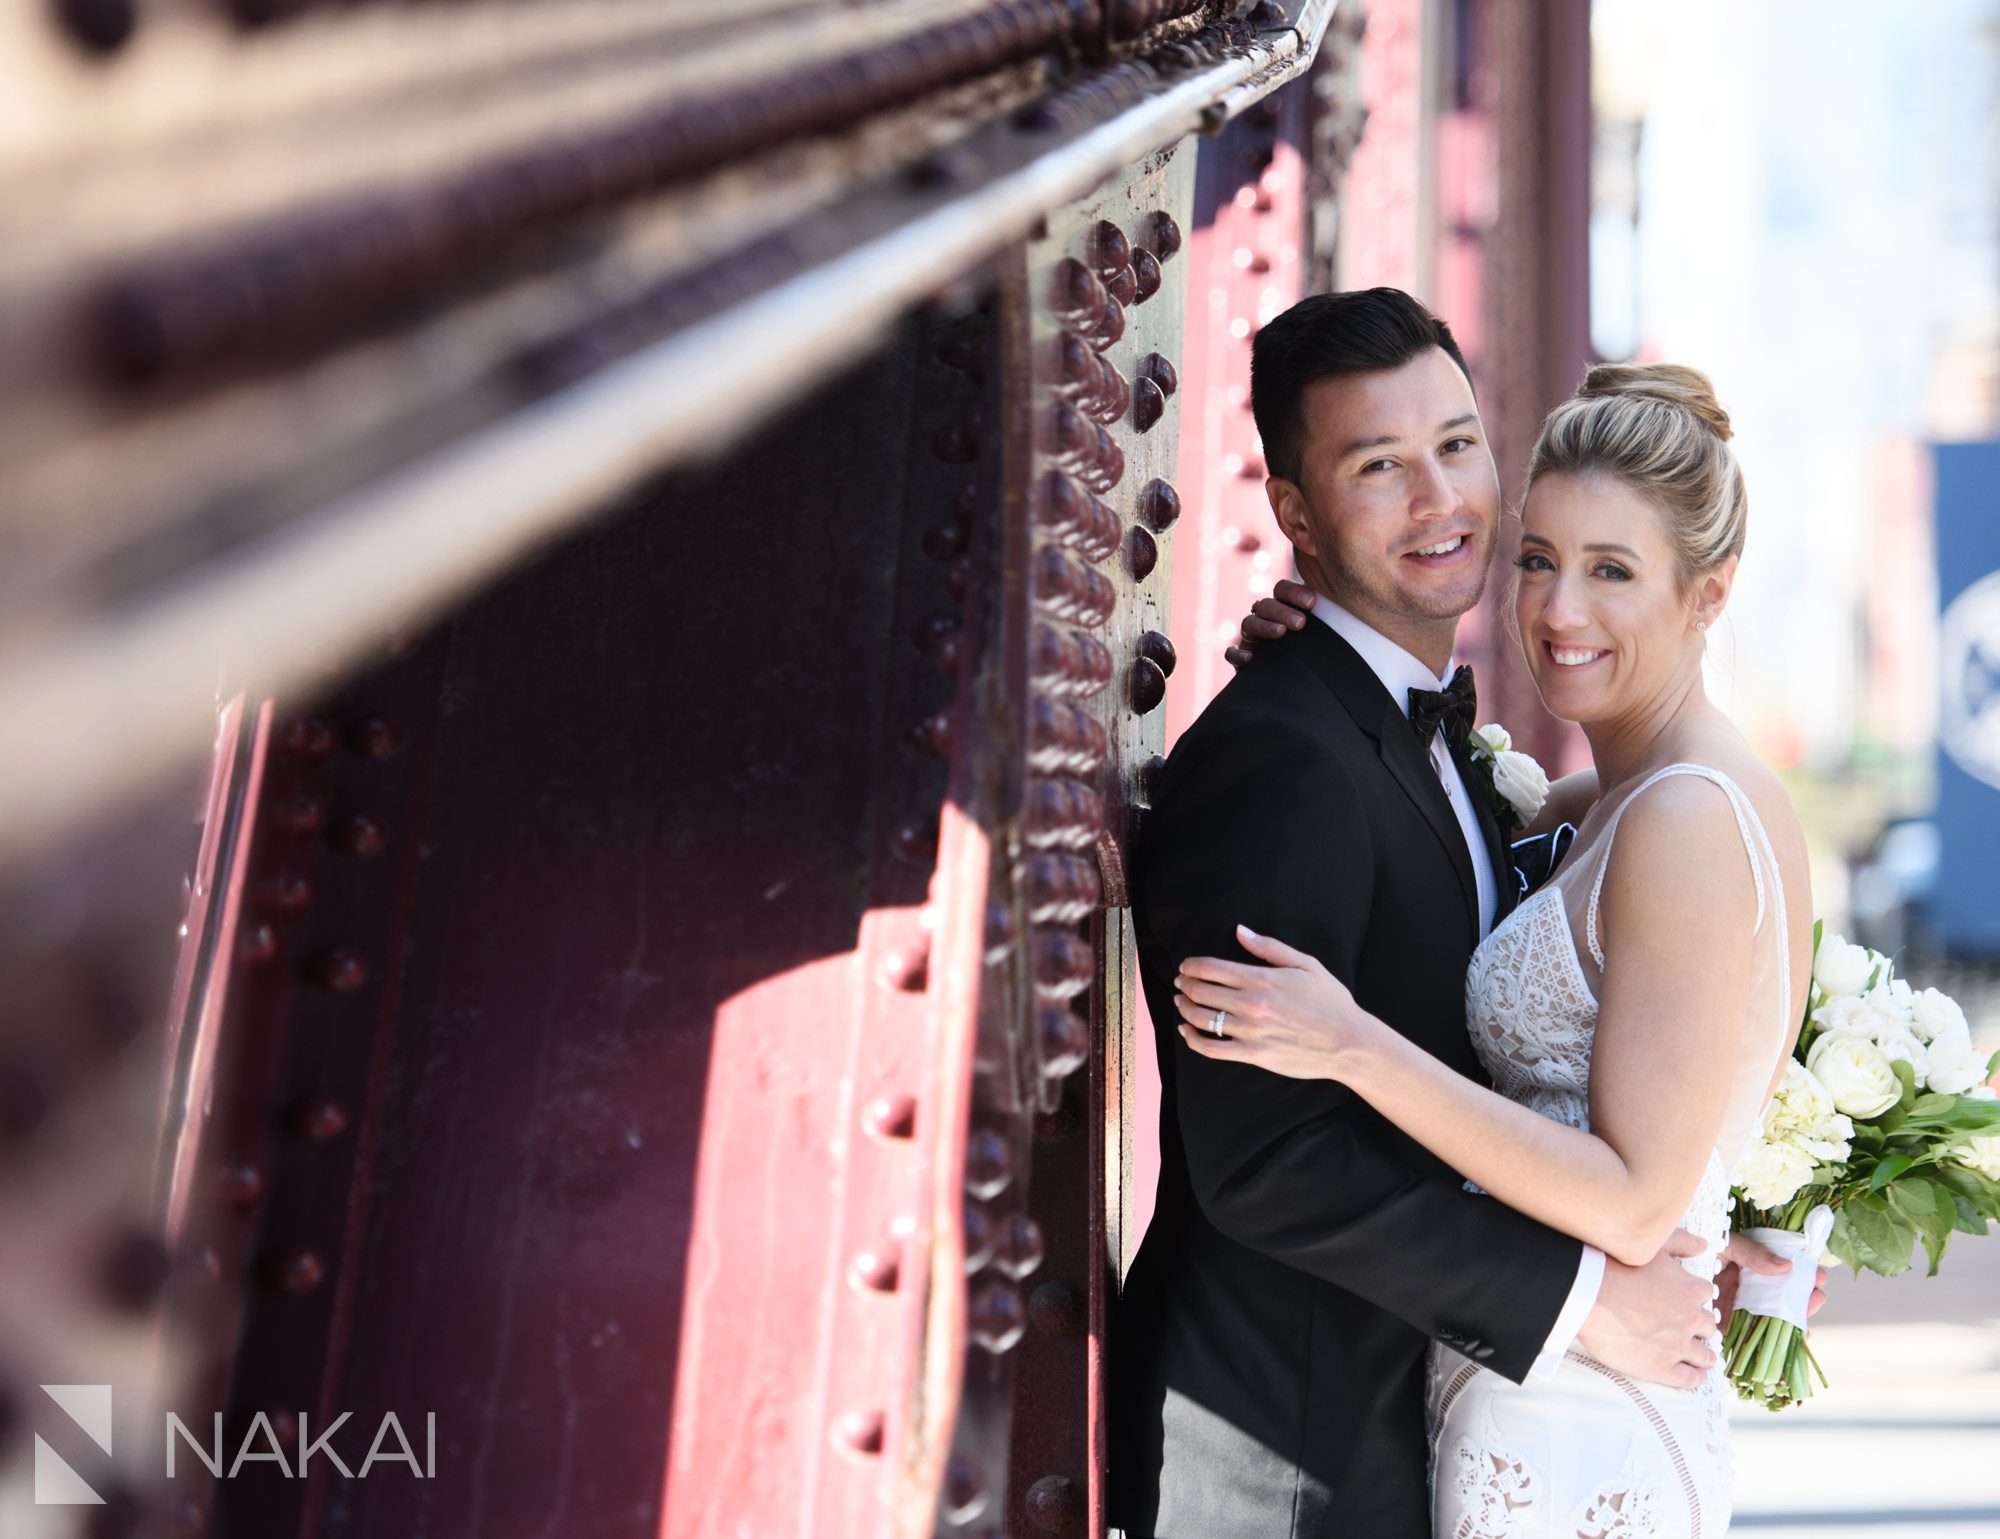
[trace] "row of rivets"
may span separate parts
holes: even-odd
[[[945,585],[962,602],[972,576],[970,549],[981,500],[977,480],[961,485],[946,513],[922,534],[924,555],[945,565]],[[886,1299],[904,1289],[905,1241],[915,1230],[906,1216],[849,1256],[846,1276],[856,1295]],[[884,987],[911,996],[929,989],[934,911],[926,909],[913,930],[883,952],[879,976]],[[868,1461],[883,1455],[889,1440],[889,1413],[880,1405],[861,1405],[836,1416],[829,1432],[834,1445],[850,1457]],[[979,383],[987,377],[991,335],[984,313],[977,313],[942,336],[934,352],[939,363]],[[1010,1147],[997,1135],[987,1131],[967,1141],[964,1183],[973,1196],[1002,1190],[1012,1178]],[[946,465],[971,466],[982,457],[988,433],[982,412],[976,406],[932,436],[931,453]],[[914,1137],[919,1109],[913,1096],[899,1094],[877,1097],[862,1110],[861,1126],[877,1142],[903,1142]],[[963,622],[956,616],[934,615],[919,623],[912,638],[948,678],[957,680],[962,670]],[[892,834],[892,848],[903,859],[926,863],[936,859],[937,823],[932,817],[907,821]],[[909,734],[912,744],[939,757],[952,754],[956,706],[947,706],[916,723]],[[977,1205],[966,1203],[964,1235],[969,1264],[991,1253],[992,1243]]]
[[[1078,562],[1053,545],[1044,545],[1035,552],[1032,576],[1036,602],[1051,616],[1092,629],[1108,620],[1116,601],[1116,590],[1108,578],[1083,563]]]
[[[856,122],[930,92],[1039,54],[1068,35],[1074,23],[1066,0],[999,0],[979,11],[867,49],[689,101],[654,108],[590,131],[510,153],[433,184],[330,202],[184,253],[148,261],[115,276],[99,293],[94,316],[103,363],[121,378],[138,381],[227,361],[349,324],[414,294],[448,288],[534,234],[605,212],[777,144]]]
[[[1131,386],[1115,366],[1074,334],[1066,333],[1052,340],[1050,389],[1055,395],[1071,401],[1084,414],[1106,425],[1122,418],[1131,402]]]
[[[1081,491],[1058,471],[1047,471],[1036,485],[1031,501],[1035,523],[1040,530],[1058,544],[1077,551],[1093,562],[1104,560],[1118,549],[1123,530],[1118,515],[1094,495]]]
[[[279,830],[296,835],[323,832],[328,847],[342,854],[363,859],[379,855],[391,840],[387,823],[367,813],[350,813],[329,821],[320,799],[301,788],[273,807],[272,818]],[[279,1121],[292,1136],[310,1144],[331,1144],[348,1130],[352,1110],[337,1096],[317,1091],[299,1096],[286,1107]],[[320,1249],[308,1244],[294,1244],[266,1252],[256,1268],[266,1286],[285,1293],[302,1294],[316,1290],[326,1277],[328,1261]],[[317,950],[304,961],[304,975],[324,992],[354,994],[368,983],[371,971],[366,958],[356,949],[335,945]],[[396,723],[378,715],[355,720],[344,734],[345,745],[358,757],[381,761],[402,751],[406,736]],[[326,759],[343,736],[322,718],[307,717],[290,722],[274,736],[280,751],[309,760]],[[297,916],[310,905],[311,884],[297,871],[282,869],[255,890],[262,906],[283,916]],[[223,1169],[224,1201],[240,1211],[255,1206],[264,1196],[265,1176],[255,1165],[239,1164]],[[277,954],[278,938],[268,922],[256,921],[244,932],[243,945],[246,960],[263,961]]]
[[[1090,849],[1105,822],[1103,796],[1093,787],[1079,780],[1044,776],[1029,782],[1024,822],[1024,841],[1032,848]]]
[[[1073,998],[1090,987],[1095,977],[1096,959],[1092,947],[1064,928],[1044,928],[1035,934],[1033,967],[1036,992],[1044,999],[1058,1001]]]
[[[1159,73],[1149,61],[1131,60],[1091,73],[1079,82],[1021,108],[1014,121],[1021,127],[1035,131],[1060,130],[1073,133],[1152,94],[1159,85]]]
[[[677,272],[595,312],[576,325],[528,346],[512,360],[508,371],[532,392],[550,391],[588,375],[643,343],[717,314],[796,272],[806,260],[802,243],[795,231],[782,228],[729,248],[692,267]]]
[[[1165,70],[1198,71],[1210,69],[1226,61],[1234,50],[1239,50],[1254,39],[1253,29],[1241,21],[1229,19],[1156,48],[1148,55],[1156,67]],[[1204,131],[1214,133],[1227,121],[1228,111],[1222,102],[1214,101],[1203,111]]]
[[[1114,36],[1123,40],[1135,38],[1159,24],[1188,14],[1200,8],[1204,0],[1114,0],[1109,12]]]
[[[1124,472],[1124,454],[1102,425],[1091,420],[1067,403],[1058,403],[1047,409],[1043,419],[1044,434],[1041,448],[1056,468],[1074,476],[1095,492],[1107,492],[1117,485]]]
[[[1109,684],[1115,666],[1110,650],[1093,637],[1047,625],[1036,625],[1032,662],[1032,679],[1036,686],[1051,695],[1084,698],[1097,694]]]
[[[1104,726],[1089,713],[1067,702],[1036,696],[1030,704],[1027,763],[1036,775],[1086,776],[1098,772],[1109,754],[1109,742]]]
[[[1101,877],[1094,860],[1051,852],[1029,853],[1024,864],[1030,921],[1039,924],[1076,924],[1100,907],[1103,896]]]

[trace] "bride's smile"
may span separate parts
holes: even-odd
[[[1726,599],[1733,561],[1691,583],[1684,578],[1662,510],[1653,499],[1612,475],[1551,472],[1536,479],[1524,507],[1520,551],[1516,561],[1515,616],[1528,666],[1546,707],[1555,715],[1613,735],[1645,741],[1652,725],[1669,719],[1699,680],[1705,628]]]

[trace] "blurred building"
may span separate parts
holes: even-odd
[[[1924,443],[1992,435],[2000,416],[1994,359],[2000,351],[2000,175],[1996,149],[1996,8],[1987,0],[1941,0],[1913,12],[1861,3],[1650,6],[1630,0],[1596,0],[1599,179],[1594,216],[1594,328],[1601,351],[1688,362],[1710,372],[1733,419],[1752,494],[1752,535],[1716,672],[1740,719],[1773,761],[1829,771],[1927,757],[1936,730],[1935,581]]]

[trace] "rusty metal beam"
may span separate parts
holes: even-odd
[[[293,693],[335,676],[395,629],[419,623],[599,509],[617,490],[664,466],[715,454],[864,349],[913,301],[963,283],[997,248],[1031,230],[1046,212],[1190,130],[1211,130],[1308,66],[1334,8],[1330,0],[1306,0],[1295,23],[1273,25],[1210,63],[1184,50],[1146,81],[1130,63],[1113,66],[1106,90],[1064,102],[1045,126],[992,125],[974,146],[991,173],[975,186],[859,203],[878,226],[804,272],[272,531],[107,605],[79,610],[0,656],[0,753],[14,769],[0,784],[0,865],[40,846],[155,779],[208,740],[217,675],[254,694]]]

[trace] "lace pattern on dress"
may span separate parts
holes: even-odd
[[[1535,1392],[1532,1383],[1517,1390],[1454,1356],[1434,1356],[1429,1398],[1439,1539],[1568,1539],[1703,1539],[1727,1524],[1731,1479],[1726,1380],[1719,1363],[1694,1393],[1653,1393],[1574,1349],[1560,1372],[1594,1379],[1611,1397],[1603,1433],[1627,1429],[1631,1442],[1610,1441],[1602,1468],[1617,1472],[1569,1482],[1559,1469],[1542,1470],[1492,1419],[1491,1396]],[[1588,1129],[1591,1055],[1599,1012],[1559,879],[1532,893],[1479,947],[1467,971],[1466,1016],[1476,1052],[1499,1092],[1562,1124]],[[1734,783],[1700,765],[1669,766],[1638,789],[1673,773],[1697,773],[1719,784],[1730,799],[1756,877],[1760,931],[1767,903],[1777,920],[1778,972],[1784,1019],[1791,1021],[1789,951],[1780,867],[1755,811]],[[1716,1148],[1681,1223],[1710,1247],[1688,1269],[1712,1282],[1727,1235],[1729,1178],[1725,1152]],[[1596,933],[1597,902],[1620,807],[1603,834],[1586,922],[1589,950],[1601,968],[1604,955]]]
[[[1661,1496],[1657,1486],[1644,1478],[1634,1462],[1628,1461],[1615,1478],[1595,1494],[1573,1521],[1577,1539],[1652,1539],[1659,1531],[1661,1520]]]
[[[1517,1454],[1492,1444],[1464,1439],[1455,1447],[1451,1474],[1460,1516],[1448,1539],[1507,1539],[1522,1532],[1532,1520],[1540,1492],[1536,1473]]]
[[[1577,960],[1561,887],[1549,884],[1527,899],[1472,957],[1467,980],[1467,1018],[1476,1051],[1500,1093],[1553,1119],[1578,1128],[1587,1126],[1587,1090],[1597,1006]]]

